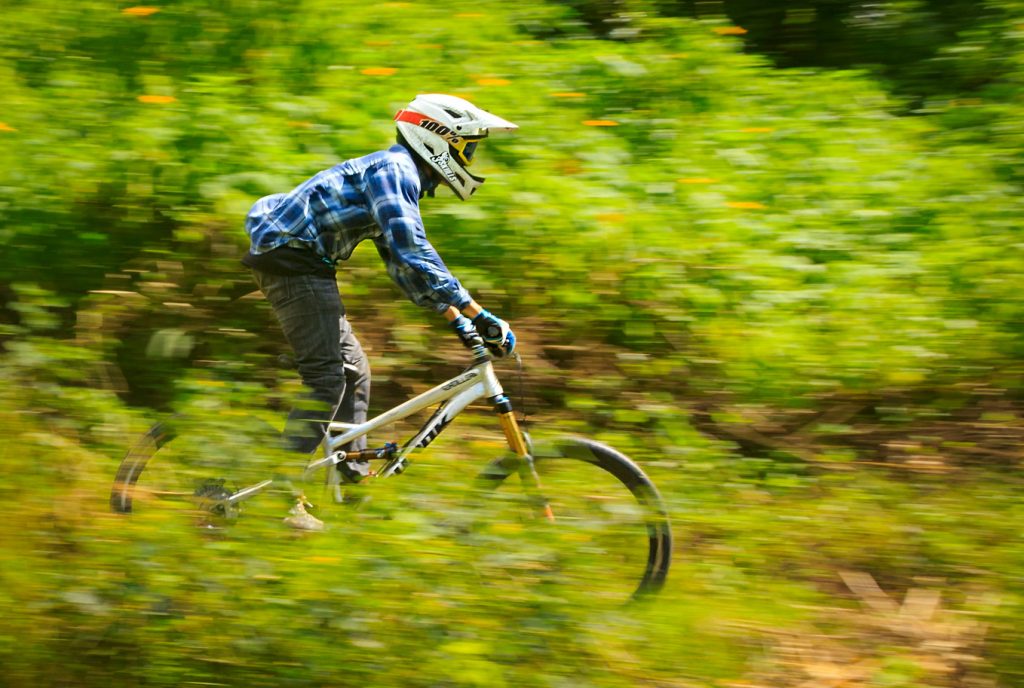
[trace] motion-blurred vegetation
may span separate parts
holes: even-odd
[[[1021,478],[1024,264],[1020,241],[1024,3],[1019,0],[740,1],[594,0],[449,3],[318,0],[167,0],[140,7],[100,0],[16,0],[0,4],[0,459],[5,515],[0,521],[0,682],[9,685],[316,685],[1015,686],[1024,681]],[[489,181],[469,204],[444,193],[422,204],[429,237],[471,293],[516,326],[526,359],[526,405],[541,426],[602,438],[635,457],[657,482],[672,510],[680,552],[658,604],[613,611],[588,603],[586,591],[519,578],[513,586],[483,575],[460,545],[435,526],[435,496],[450,488],[412,472],[382,489],[392,520],[357,519],[338,511],[323,537],[297,540],[274,519],[253,519],[212,538],[181,522],[156,532],[106,512],[106,493],[123,450],[160,413],[191,408],[276,419],[298,382],[273,362],[287,347],[241,264],[244,213],[258,196],[287,190],[320,169],[391,143],[393,112],[421,91],[455,93],[520,124],[520,132],[487,140],[478,165]],[[371,248],[362,247],[339,273],[339,288],[374,369],[376,410],[457,371],[463,355],[441,321],[403,301]],[[479,467],[497,435],[486,416],[447,431],[424,461]],[[453,457],[459,432],[481,455]],[[509,367],[506,388],[520,396]]]

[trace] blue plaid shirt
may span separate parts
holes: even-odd
[[[388,149],[344,162],[317,174],[289,193],[266,196],[255,203],[246,217],[246,230],[250,237],[252,254],[260,255],[285,245],[313,250],[327,262],[332,264],[349,258],[356,245],[366,239],[372,239],[391,276],[414,303],[443,312],[451,305],[461,310],[471,301],[470,295],[450,272],[427,239],[419,210],[419,200],[423,184],[411,153],[404,146],[397,144]]]

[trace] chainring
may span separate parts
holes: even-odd
[[[233,491],[225,487],[225,479],[206,479],[197,486],[193,494],[195,505],[202,512],[221,518],[232,519],[238,516],[239,510],[238,505],[230,505],[227,500],[232,496]]]

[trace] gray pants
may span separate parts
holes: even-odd
[[[365,422],[367,415],[370,387],[370,371],[366,357],[345,316],[344,308],[334,279],[313,275],[284,276],[253,270],[256,283],[269,302],[295,355],[300,376],[308,392],[290,411],[284,434],[285,446],[295,451],[310,453],[316,450],[326,431],[325,421],[330,420],[353,423]],[[366,447],[366,437],[352,443],[346,450],[358,450]]]

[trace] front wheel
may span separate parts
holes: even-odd
[[[493,461],[479,477],[479,484],[491,494],[488,504],[494,549],[493,557],[506,572],[511,568],[532,569],[531,577],[551,574],[592,598],[636,598],[659,591],[666,579],[671,562],[672,538],[668,514],[659,492],[640,467],[625,455],[594,440],[580,438],[562,441],[550,450],[537,452],[534,458],[541,485],[541,495],[524,494],[513,475],[521,471],[521,459],[509,458]],[[516,555],[508,552],[508,538],[496,534],[511,532],[517,536],[517,547],[526,546]],[[550,523],[537,503],[538,497],[546,501],[554,517]]]

